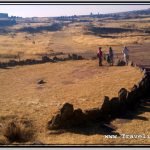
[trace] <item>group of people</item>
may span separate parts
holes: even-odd
[[[99,66],[102,66],[103,57],[109,64],[109,65],[113,66],[114,62],[114,52],[112,48],[113,47],[109,47],[108,53],[107,54],[103,54],[102,50],[102,46],[101,48],[100,46],[97,54],[98,59],[99,57]],[[122,51],[125,63],[127,64],[125,65],[128,65],[129,57],[129,51],[127,47],[125,45]]]

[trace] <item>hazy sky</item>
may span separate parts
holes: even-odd
[[[41,17],[54,16],[75,15],[79,15],[90,14],[90,12],[94,13],[98,13],[98,12],[102,14],[105,13],[120,12],[124,11],[137,10],[150,8],[150,5],[0,5],[0,13],[8,13],[10,17],[11,15],[25,17],[34,17],[32,16]]]

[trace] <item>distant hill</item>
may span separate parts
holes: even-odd
[[[114,14],[123,15],[150,15],[150,8],[142,10],[140,10],[129,11],[125,12],[116,13]]]
[[[0,27],[8,26],[17,24],[18,23],[32,23],[45,22],[49,23],[51,20],[52,19],[62,21],[70,21],[77,22],[75,21],[84,22],[92,22],[92,18],[109,19],[116,19],[116,20],[120,19],[141,18],[150,17],[150,8],[142,10],[138,10],[130,11],[114,13],[102,14],[99,12],[98,14],[94,14],[92,13],[88,15],[76,15],[68,16],[50,17],[28,17],[24,18],[15,16],[8,17],[10,16],[6,13],[0,13]]]
[[[104,14],[99,14],[101,13],[95,14],[91,13],[90,15],[82,15],[66,16],[54,17],[55,19],[62,20],[76,20],[82,18],[107,18],[118,19],[122,19],[137,18],[141,18],[145,17],[150,16],[150,8],[142,10],[127,11],[125,12],[112,13]]]
[[[101,17],[113,17],[115,20],[115,18],[122,19],[137,18],[137,17],[142,18],[148,15],[150,15],[150,7],[149,9],[139,10],[130,11],[124,12],[114,13],[106,14],[102,14]]]

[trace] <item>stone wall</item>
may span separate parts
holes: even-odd
[[[137,104],[139,104],[141,99],[148,95],[150,90],[150,73],[144,70],[144,75],[137,85],[134,85],[130,91],[126,90],[125,88],[121,88],[118,93],[118,96],[116,97],[111,98],[111,99],[107,96],[104,97],[102,106],[100,107],[94,108],[87,110],[83,110],[79,108],[78,109],[74,109],[73,105],[68,103],[64,104],[56,115],[52,117],[52,119],[48,122],[47,127],[52,130],[55,129],[66,129],[74,127],[82,126],[86,126],[87,123],[92,122],[101,122],[110,120],[115,117],[119,117],[119,116],[124,114],[125,113],[129,110],[131,110],[137,106]]]
[[[59,58],[56,56],[52,58],[50,58],[47,56],[43,56],[41,60],[29,59],[19,61],[13,60],[8,61],[10,62],[0,62],[0,68],[4,68],[18,66],[29,65],[40,64],[49,62],[53,62],[53,63],[61,61],[74,60],[80,60],[85,59],[81,56],[76,54],[69,54],[68,57],[64,58]]]

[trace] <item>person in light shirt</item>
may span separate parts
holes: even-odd
[[[114,53],[112,47],[110,47],[109,50],[109,52],[110,64],[111,65],[113,66],[114,58]]]
[[[126,61],[126,65],[128,65],[129,57],[129,51],[127,47],[125,45],[124,48],[122,51],[124,58],[125,63]]]

